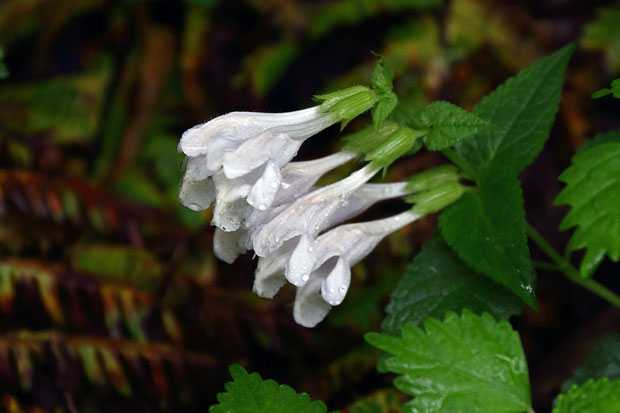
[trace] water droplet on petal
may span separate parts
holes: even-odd
[[[334,288],[330,288],[329,291],[332,295],[333,294],[335,293],[335,289]]]
[[[272,189],[277,189],[278,187],[278,186],[277,182],[271,182],[270,186],[271,186]]]
[[[344,286],[340,286],[339,289],[340,293],[344,294],[346,291],[346,287]]]
[[[308,281],[309,277],[308,275],[304,275],[302,278],[303,283],[304,282]]]

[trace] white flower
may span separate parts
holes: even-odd
[[[254,290],[260,296],[272,298],[284,284],[286,280],[297,286],[302,286],[309,278],[315,264],[315,242],[306,233],[285,241],[280,248],[265,257],[260,257],[255,275]],[[326,229],[345,221],[356,216],[378,201],[404,196],[409,194],[405,183],[393,183],[391,184],[366,184],[357,189],[327,221],[323,222],[322,229]]]
[[[183,135],[179,144],[179,150],[189,157],[187,169],[181,185],[180,198],[183,204],[195,210],[206,209],[213,200],[213,196],[207,197],[198,194],[206,185],[209,177],[213,176],[216,191],[221,184],[224,189],[218,191],[216,201],[229,202],[244,198],[254,208],[265,209],[271,205],[281,183],[280,168],[289,162],[296,154],[300,146],[306,139],[338,121],[336,114],[322,111],[318,105],[312,108],[286,113],[275,113],[233,112],[187,130]],[[227,217],[216,216],[214,223],[226,231],[234,230],[235,224],[227,223]],[[228,210],[228,206],[223,206],[222,211]]]
[[[278,249],[284,241],[303,234],[308,234],[310,238],[314,238],[324,227],[324,225],[353,192],[375,175],[378,169],[369,164],[346,178],[333,184],[317,189],[296,200],[287,208],[277,216],[252,234],[252,241],[254,250],[258,256],[264,257]]]
[[[297,323],[307,327],[314,327],[323,319],[332,307],[340,304],[348,291],[351,279],[350,267],[354,265],[367,256],[384,237],[421,217],[422,215],[407,211],[389,218],[362,223],[357,223],[339,226],[320,236],[315,242],[315,265],[308,282],[297,290],[294,307],[294,317]]]

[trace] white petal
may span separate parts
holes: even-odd
[[[332,262],[330,260],[325,264],[333,268],[322,284],[321,289],[321,294],[324,300],[334,307],[342,303],[348,290],[351,280],[351,274],[350,267],[346,260],[341,257],[336,260],[335,265],[328,265]]]
[[[238,229],[240,225],[250,213],[252,208],[247,203],[245,199],[251,188],[243,179],[228,180],[221,171],[213,175],[216,191],[216,200],[213,215],[212,224],[227,232],[234,231]]]
[[[239,255],[244,253],[248,250],[243,246],[244,240],[247,235],[247,231],[244,229],[240,229],[236,231],[226,232],[216,227],[214,235],[213,244],[214,255],[221,260],[229,264],[233,263]]]
[[[224,172],[229,179],[241,177],[269,161],[272,162],[280,168],[292,159],[296,154],[302,142],[290,139],[287,134],[281,134],[275,135],[268,131],[260,135],[245,142],[235,150],[225,155],[223,164]]]
[[[186,166],[186,176],[191,176],[193,180],[205,180],[214,173],[208,169],[206,155],[200,155],[200,156],[185,158],[187,159]]]
[[[315,258],[315,253],[314,240],[306,234],[299,236],[299,240],[288,261],[286,266],[285,275],[287,280],[296,286],[302,286],[307,282],[314,266]],[[288,242],[298,238],[294,238],[286,242]]]
[[[255,208],[261,210],[265,210],[272,204],[281,182],[281,177],[279,168],[271,162],[268,162],[261,177],[255,182],[247,197],[247,202]]]
[[[258,135],[271,128],[299,124],[312,123],[315,119],[324,117],[326,115],[321,111],[319,105],[311,108],[293,112],[283,113],[233,112],[216,118],[208,122],[196,126],[184,132],[179,144],[179,149],[190,157],[210,153],[213,141],[221,139],[236,141],[244,141]]]
[[[291,253],[297,243],[296,239],[283,244],[281,248],[268,256],[259,258],[254,280],[253,291],[261,297],[272,298],[286,282],[284,274],[285,266]]]
[[[320,292],[323,281],[327,275],[323,272],[312,273],[312,278],[302,287],[297,289],[293,312],[295,321],[302,326],[310,328],[314,327],[321,322],[332,308],[322,297]]]
[[[215,199],[215,188],[212,179],[208,178],[203,180],[194,180],[187,176],[187,173],[182,179],[179,192],[179,200],[181,204],[192,210],[197,211],[207,209]]]
[[[255,252],[260,256],[265,256],[280,247],[283,242],[297,235],[308,234],[313,237],[320,231],[322,223],[328,220],[342,201],[346,200],[348,196],[372,177],[378,170],[370,165],[355,172],[348,177],[336,183],[318,189],[295,201],[281,213],[252,234],[252,240]]]

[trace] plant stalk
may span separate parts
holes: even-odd
[[[570,280],[597,295],[616,307],[620,310],[620,297],[616,294],[590,278],[586,278],[582,277],[578,270],[565,258],[561,256],[541,234],[532,226],[526,222],[526,232],[529,238],[557,265],[557,269]]]

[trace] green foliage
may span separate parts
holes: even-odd
[[[541,150],[548,137],[558,109],[565,69],[574,47],[571,43],[554,53],[535,62],[529,67],[521,71],[479,102],[474,109],[474,114],[500,128],[500,131],[484,132],[461,142],[456,146],[457,152],[465,163],[474,171],[478,172],[486,168],[497,168],[515,174],[531,163]]]
[[[379,95],[377,104],[373,107],[371,113],[374,124],[375,131],[377,131],[381,125],[384,119],[386,119],[394,109],[398,103],[398,99],[395,93],[391,92],[387,92]]]
[[[260,47],[244,60],[244,73],[238,79],[246,81],[249,76],[253,90],[259,95],[266,95],[282,76],[290,65],[299,54],[300,50],[298,45],[290,41],[282,41],[277,43],[266,45]]]
[[[249,374],[241,365],[234,364],[229,367],[233,381],[225,384],[226,393],[219,393],[217,397],[219,404],[211,406],[209,410],[212,413],[285,413],[293,412],[300,413],[324,413],[328,410],[322,401],[311,401],[307,393],[298,394],[290,386],[280,385],[272,380],[263,380],[258,373]]]
[[[492,131],[497,130],[492,125],[473,114],[457,106],[445,101],[435,101],[424,108],[420,116],[420,123],[423,128],[427,128],[429,132],[425,139],[427,147],[431,150],[439,150],[447,148],[456,144],[462,140],[481,132],[486,131]]]
[[[572,385],[581,385],[589,379],[597,380],[606,377],[611,380],[620,379],[620,333],[611,332],[595,344],[590,352],[586,357],[582,364],[575,372],[572,378],[565,382],[562,386],[562,392],[566,393]]]
[[[596,134],[592,139],[586,139],[581,146],[577,148],[577,152],[585,151],[586,150],[592,148],[597,145],[604,143],[615,142],[620,142],[620,130],[615,130],[604,133]]]
[[[584,49],[604,51],[608,58],[608,61],[614,69],[620,68],[620,25],[617,24],[620,19],[620,9],[616,7],[614,8],[603,8],[599,10],[596,18],[585,25],[583,30],[583,34],[581,40],[581,45]]]
[[[485,169],[478,178],[478,192],[467,192],[458,202],[443,211],[440,217],[440,228],[448,244],[454,248],[459,256],[477,271],[492,278],[514,292],[533,308],[536,308],[533,277],[525,228],[525,218],[521,188],[518,179],[509,172],[502,169]]]
[[[428,317],[440,318],[448,311],[460,312],[467,309],[477,314],[487,312],[497,318],[507,318],[520,312],[521,303],[514,294],[468,267],[453,251],[437,232],[434,238],[425,243],[422,250],[415,258],[392,292],[390,302],[386,308],[387,315],[384,319],[382,325],[383,332],[390,335],[399,335],[401,327],[406,324],[418,326]]]
[[[560,175],[559,179],[567,184],[555,201],[556,205],[570,204],[571,209],[560,225],[561,230],[577,227],[567,247],[571,251],[585,248],[586,252],[580,266],[580,272],[584,277],[592,275],[606,254],[614,261],[618,261],[620,257],[620,211],[617,206],[620,205],[620,142],[610,142],[600,144],[574,155],[570,166]]]
[[[364,159],[368,161],[372,161],[374,166],[385,169],[400,157],[406,154],[413,146],[417,138],[421,136],[420,133],[405,127],[400,127],[390,135],[387,138],[384,142],[366,155]]]
[[[362,400],[355,402],[349,409],[350,413],[397,413],[401,411],[400,404],[396,390],[390,388],[376,393]]]
[[[428,317],[424,323],[424,330],[412,325],[403,325],[402,338],[376,333],[368,333],[364,336],[369,343],[394,355],[385,362],[389,370],[400,375],[394,382],[396,387],[415,398],[403,406],[405,411],[427,412],[448,411],[488,412],[491,406],[494,412],[523,412],[529,410],[531,401],[526,361],[518,335],[505,320],[497,322],[488,314],[476,315],[465,309],[461,317],[448,311],[443,322]]]
[[[371,77],[371,83],[374,90],[379,93],[388,93],[392,91],[393,87],[394,71],[390,65],[383,57],[379,57],[377,64],[376,64]]]
[[[580,386],[574,385],[564,394],[559,395],[554,406],[553,413],[582,413],[591,412],[620,413],[620,380],[610,381],[607,377],[597,381],[589,380],[584,384]]]
[[[611,84],[611,88],[605,88],[597,91],[592,94],[593,99],[594,98],[599,98],[605,96],[609,94],[612,94],[614,98],[620,98],[620,79],[614,79]]]

